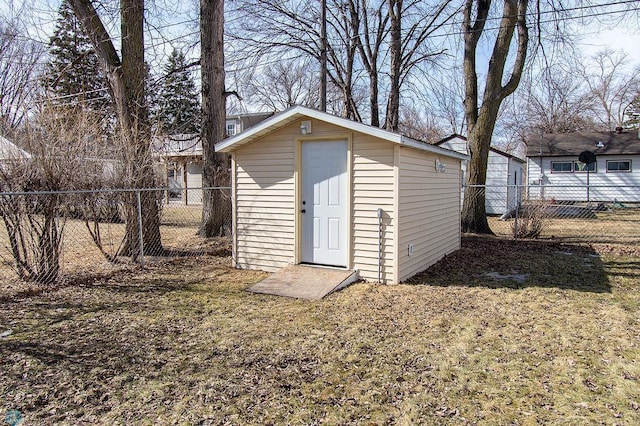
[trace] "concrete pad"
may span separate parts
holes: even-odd
[[[306,265],[290,265],[281,269],[265,279],[249,288],[248,291],[258,293],[289,297],[310,300],[320,300],[325,296],[354,282],[358,279],[358,271],[333,268],[321,267],[317,267]]]

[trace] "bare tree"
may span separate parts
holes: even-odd
[[[416,66],[443,53],[444,49],[437,49],[427,43],[430,36],[444,25],[457,13],[459,9],[449,10],[450,0],[431,2],[395,0],[388,0],[388,11],[390,26],[389,54],[390,58],[390,70],[389,74],[390,84],[385,123],[385,129],[397,131],[399,126],[401,87],[403,86],[404,81]]]
[[[442,51],[428,44],[429,37],[450,19],[455,12],[450,6],[451,0],[418,1],[392,0],[329,0],[327,18],[328,48],[328,79],[342,94],[342,116],[363,122],[368,116],[372,125],[380,126],[380,98],[387,98],[385,127],[397,131],[400,105],[400,91],[414,69]],[[236,3],[242,14],[252,14],[253,20],[239,19],[231,30],[239,56],[268,62],[303,57],[320,61],[321,45],[319,14],[316,2],[309,1],[284,2],[277,0],[265,0],[258,2],[243,0]],[[369,113],[365,112],[359,98],[363,88],[368,87]],[[379,72],[388,66],[389,72]]]
[[[39,77],[42,71],[41,63],[46,52],[43,45],[28,38],[17,21],[0,18],[0,132],[11,134],[24,120],[30,107],[32,107],[40,88],[38,82]]]
[[[368,74],[369,80],[369,87],[370,125],[380,127],[380,107],[379,103],[380,83],[379,60],[384,41],[388,33],[389,14],[384,10],[385,2],[372,3],[367,0],[348,0],[349,10],[352,17],[351,22],[353,31],[361,62]]]
[[[625,110],[629,107],[637,96],[640,83],[640,69],[638,65],[633,66],[625,53],[605,50],[598,53],[582,64],[581,75],[588,86],[591,94],[598,101],[593,110],[596,120],[607,130],[612,131],[624,123]]]
[[[499,27],[497,31],[484,84],[484,91],[481,97],[479,91],[477,54],[478,44],[482,35],[486,33],[485,28],[492,1],[480,0],[465,0],[463,16],[464,53],[463,68],[465,83],[465,116],[468,128],[468,142],[471,155],[467,171],[467,183],[470,187],[464,192],[464,202],[462,216],[462,230],[466,232],[492,233],[487,221],[485,206],[485,192],[475,185],[485,185],[489,150],[494,129],[502,101],[514,92],[520,82],[528,49],[529,35],[526,19],[528,0],[505,0]],[[509,77],[503,83],[510,49],[513,44],[516,50]],[[514,35],[517,31],[517,35],[514,41]]]
[[[430,143],[436,142],[446,136],[446,132],[436,121],[436,117],[427,111],[421,111],[414,106],[402,105],[400,111],[399,130],[402,134],[414,139]]]
[[[144,0],[121,0],[120,6],[121,18],[121,40],[122,58],[118,55],[111,37],[108,33],[91,0],[69,0],[74,12],[81,22],[97,53],[107,78],[111,95],[118,115],[120,150],[124,179],[132,188],[154,188],[155,182],[151,152],[150,129],[145,94],[145,84],[146,68],[144,57]],[[142,210],[146,213],[142,214],[142,231],[145,254],[159,255],[164,252],[161,242],[159,226],[159,209],[156,197],[150,192],[144,192],[141,197]],[[135,198],[132,194],[125,207],[126,215],[126,235],[121,254],[134,257],[138,255],[138,235],[137,204]]]
[[[464,112],[464,88],[461,68],[454,66],[450,68],[438,69],[424,80],[425,86],[423,89],[426,93],[422,95],[423,103],[428,106],[431,115],[435,115],[441,123],[446,123],[448,133],[464,135],[466,127]]]
[[[561,133],[593,130],[597,127],[592,118],[592,112],[595,102],[584,82],[580,78],[576,78],[573,65],[558,64],[554,64],[536,72],[530,73],[529,78],[523,79],[519,92],[520,96],[507,98],[502,104],[495,133],[502,134],[500,149],[516,155],[524,153],[526,142],[532,135],[538,135],[546,133]]]
[[[201,134],[203,149],[203,186],[207,188],[229,185],[228,164],[228,154],[215,153],[215,143],[222,140],[225,136],[225,120],[226,116],[224,54],[223,38],[224,34],[224,0],[201,0],[200,5],[201,59],[202,85],[202,108],[203,116]],[[225,222],[225,212],[230,212],[230,201],[224,198],[222,192],[218,190],[205,190],[203,196],[203,217],[201,226],[198,232],[201,236],[212,237],[222,232],[229,224]]]
[[[316,69],[307,61],[286,61],[279,62],[266,69],[247,84],[246,90],[248,98],[260,107],[273,111],[286,109],[295,105],[301,105],[318,108],[319,102],[319,82],[315,74]]]

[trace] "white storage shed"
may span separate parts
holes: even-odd
[[[236,267],[273,271],[291,264],[314,264],[357,270],[362,279],[387,283],[398,283],[425,269],[460,246],[460,199],[461,161],[468,159],[466,155],[411,139],[401,135],[304,107],[297,106],[277,114],[242,133],[216,144],[216,151],[231,153],[233,220],[233,260]]]

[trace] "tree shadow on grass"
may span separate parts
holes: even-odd
[[[487,236],[469,235],[463,237],[461,249],[447,256],[425,271],[410,279],[408,283],[441,286],[459,286],[520,289],[530,287],[553,288],[598,293],[612,292],[605,266],[598,253],[588,246],[545,241],[516,241]]]

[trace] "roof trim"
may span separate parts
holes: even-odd
[[[515,160],[520,162],[524,164],[526,161],[518,157],[503,151],[490,145],[489,149],[494,152],[501,155]],[[450,135],[432,144],[438,146],[444,143],[453,139],[458,138],[467,141],[467,137],[456,133]]]
[[[215,146],[216,152],[231,152],[263,136],[289,124],[302,117],[307,117],[332,124],[404,146],[462,160],[469,160],[467,155],[412,139],[405,136],[372,126],[357,122],[303,106],[295,106],[272,116],[239,134],[219,142]]]

